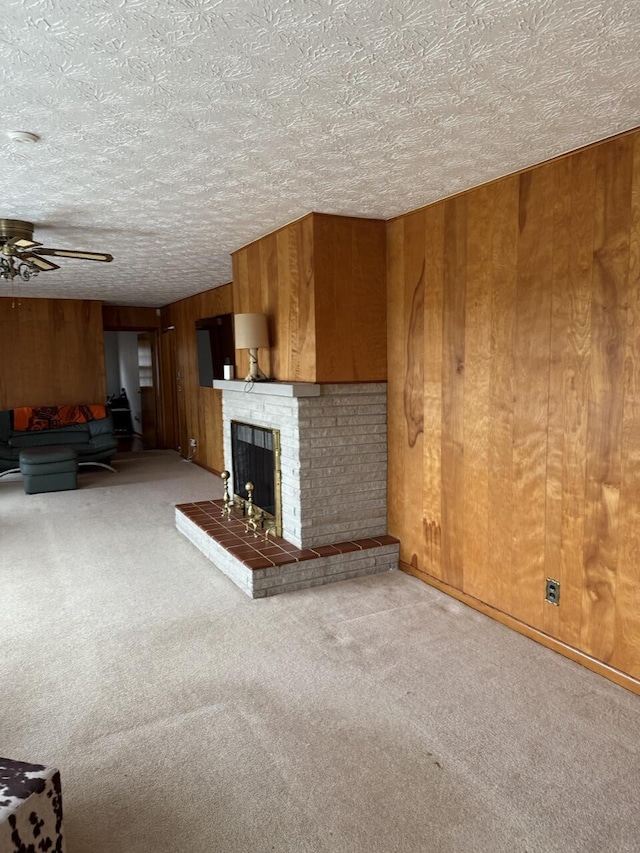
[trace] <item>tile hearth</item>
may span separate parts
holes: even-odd
[[[182,533],[225,574],[253,599],[396,569],[398,564],[398,540],[391,536],[383,535],[345,541],[308,548],[301,548],[279,537],[266,537],[245,532],[245,523],[237,518],[227,519],[222,516],[222,500],[215,500],[176,505],[176,527]]]

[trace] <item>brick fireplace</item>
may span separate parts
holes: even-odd
[[[231,421],[279,431],[281,451],[282,538],[245,534],[242,521],[222,519],[220,501],[182,505],[176,508],[176,527],[229,577],[254,598],[395,569],[398,561],[398,541],[387,535],[387,508],[386,383],[332,384],[267,382],[251,385],[235,381],[216,381],[213,386],[222,390],[225,467],[232,472]],[[239,493],[241,484],[231,484],[230,489]]]

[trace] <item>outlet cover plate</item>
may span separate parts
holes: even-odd
[[[546,578],[545,595],[545,600],[549,603],[559,607],[560,591],[560,582],[551,578]]]

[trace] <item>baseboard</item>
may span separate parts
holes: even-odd
[[[215,475],[220,476],[221,472],[211,467],[210,467],[203,463],[199,462],[192,458],[191,462],[200,467]]]
[[[566,644],[475,598],[410,565],[400,561],[399,565],[400,569],[413,576],[510,628],[610,680],[622,687],[640,696],[640,681]]]

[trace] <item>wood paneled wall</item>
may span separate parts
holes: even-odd
[[[188,454],[188,438],[195,438],[198,444],[193,458],[195,462],[217,472],[224,468],[221,399],[221,391],[199,386],[195,321],[201,318],[232,312],[231,284],[226,284],[171,304],[161,309],[162,330],[175,325],[175,366],[177,377],[170,374],[172,360],[161,341],[161,380],[163,401],[166,406],[177,405],[181,452],[185,458]],[[171,422],[171,413],[165,411],[160,424]],[[169,333],[161,331],[161,335]]]
[[[313,214],[297,220],[233,253],[233,313],[267,313],[269,320],[269,350],[261,350],[259,355],[262,368],[270,378],[286,381],[315,381],[315,315],[313,249]],[[243,376],[248,373],[248,357],[246,351],[237,350],[236,355],[236,375]]]
[[[234,313],[254,312],[265,313],[269,316],[270,350],[260,352],[261,366],[271,378],[284,381],[332,382],[379,381],[386,379],[386,313],[385,226],[383,221],[312,213],[233,253]],[[246,352],[237,351],[237,375],[245,375],[248,368]]]
[[[388,223],[389,457],[390,532],[400,538],[402,567],[503,613],[638,680],[640,673],[640,134],[635,132],[406,215]],[[560,607],[544,602],[546,577],[561,582]]]
[[[380,220],[314,214],[315,315],[316,319],[316,381],[322,383],[333,382],[363,382],[384,381],[386,377],[386,225]]]
[[[161,320],[160,314],[155,308],[132,306],[121,306],[103,305],[103,327],[105,331],[150,331],[160,328]]]
[[[106,388],[102,316],[102,303],[97,301],[18,298],[0,298],[0,410],[31,405],[55,405],[106,402]]]

